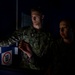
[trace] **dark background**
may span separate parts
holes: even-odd
[[[19,19],[18,27],[22,26],[21,25],[21,12],[24,12],[25,14],[30,15],[30,9],[35,6],[37,6],[41,7],[45,15],[45,24],[46,28],[50,31],[55,38],[58,37],[59,29],[58,27],[60,19],[66,17],[72,18],[74,21],[75,17],[75,13],[74,9],[75,11],[74,7],[75,9],[75,4],[73,0],[18,0],[18,21]],[[0,0],[0,38],[2,39],[7,37],[11,35],[16,29],[16,0]]]
[[[60,19],[66,17],[73,18],[71,19],[75,20],[75,11],[74,7],[75,9],[75,4],[73,0],[18,0],[19,4],[18,2],[18,21],[19,19],[18,24],[19,22],[18,27],[21,27],[21,12],[23,12],[28,15],[30,15],[30,9],[35,6],[40,6],[42,8],[45,15],[45,21],[46,29],[48,29],[54,37],[55,38],[57,38],[59,35],[59,27],[58,27]],[[11,35],[16,29],[16,0],[0,0],[0,39],[5,39]],[[22,73],[19,73],[15,71],[6,70],[6,67],[4,71],[4,69],[2,70],[0,70],[0,74],[7,75],[11,75],[9,74],[14,75],[12,74],[17,75],[15,74],[19,75],[22,75]]]
[[[45,24],[44,22],[46,30],[49,30],[53,36],[54,38],[58,38],[59,36],[59,23],[60,19],[65,18],[69,18],[73,19],[74,22],[75,18],[75,14],[74,7],[75,9],[75,4],[73,0],[30,0],[32,1],[26,0],[20,0],[19,3],[20,8],[19,6],[20,9],[18,10],[25,12],[26,14],[30,14],[29,11],[30,13],[30,8],[38,6],[41,7],[45,15],[45,21],[44,19]]]

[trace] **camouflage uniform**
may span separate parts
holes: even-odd
[[[57,47],[56,58],[55,62],[54,71],[55,74],[53,75],[62,75],[75,74],[74,70],[75,72],[75,60],[74,62],[75,56],[75,52],[74,54],[75,46],[75,42],[74,42],[70,44],[68,44],[64,43],[63,39],[60,39],[56,41],[57,43]]]
[[[37,69],[38,70],[43,67],[46,67],[48,64],[47,63],[51,64],[48,62],[52,62],[50,61],[51,55],[52,54],[51,51],[52,51],[51,46],[53,42],[53,40],[50,34],[51,33],[46,32],[42,29],[38,31],[31,26],[32,27],[22,28],[22,29],[15,32],[12,37],[11,37],[6,41],[4,41],[0,42],[0,46],[8,46],[15,43],[16,41],[20,41],[23,40],[30,44],[30,45],[32,49],[33,55],[31,59],[28,58],[26,54],[22,52],[22,60],[21,67],[26,68]]]

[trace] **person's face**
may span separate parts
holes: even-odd
[[[42,19],[43,19],[42,15],[38,12],[36,11],[32,11],[31,14],[32,22],[34,27],[38,29],[42,28],[41,27]]]
[[[68,38],[70,33],[70,29],[67,24],[69,24],[67,22],[63,21],[61,21],[60,24],[59,28],[60,26],[60,35],[63,39],[67,39]]]

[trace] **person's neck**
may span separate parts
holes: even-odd
[[[41,28],[41,24],[39,25],[33,25],[33,26],[36,30],[40,30]]]
[[[67,39],[63,39],[64,42],[68,44],[71,44],[72,43],[74,39],[73,38],[69,38]]]

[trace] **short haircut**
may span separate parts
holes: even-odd
[[[61,19],[60,22],[64,21],[65,22],[66,22],[68,27],[70,28],[70,26],[73,30],[74,28],[74,21],[72,19],[68,18],[63,18],[65,19]]]
[[[43,12],[41,8],[42,7],[33,7],[32,9],[31,7],[31,12],[36,11],[40,13],[41,14],[43,14]]]

